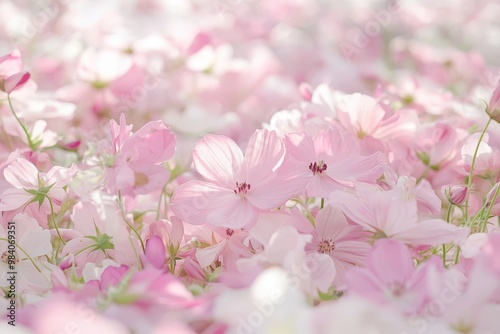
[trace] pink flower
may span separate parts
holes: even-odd
[[[220,258],[224,268],[235,268],[236,261],[240,258],[247,258],[253,255],[249,248],[245,247],[243,244],[244,238],[248,235],[240,230],[226,229],[219,227],[215,229],[220,233],[212,233],[212,240],[217,241],[213,243],[213,245],[196,250],[196,258],[201,267],[203,268],[208,266]]]
[[[353,136],[347,133],[342,133],[337,130],[328,129],[321,131],[312,138],[304,133],[297,133],[289,134],[284,138],[289,158],[284,164],[296,173],[301,183],[301,188],[305,188],[306,197],[320,197],[327,198],[332,191],[355,185],[361,182],[375,184],[377,180],[383,173],[384,156],[378,152],[370,156],[361,156],[359,144]]]
[[[104,316],[99,312],[90,307],[87,303],[77,299],[60,294],[56,294],[41,302],[31,315],[32,322],[30,327],[37,333],[62,333],[67,332],[69,328],[76,329],[81,333],[89,334],[98,332],[103,333],[125,334],[130,332],[125,325],[116,320],[111,319]]]
[[[367,268],[353,268],[346,273],[346,278],[349,292],[357,294],[380,304],[387,304],[391,303],[407,311],[417,310],[423,303],[427,297],[426,282],[426,272],[429,265],[434,265],[432,261],[429,262],[424,266],[416,270],[411,254],[408,248],[398,240],[382,239],[377,241],[367,256]]]
[[[436,170],[457,157],[459,153],[460,144],[467,135],[467,132],[461,129],[455,129],[450,125],[443,123],[437,123],[432,126],[428,126],[422,129],[417,135],[415,141],[417,145],[417,155],[425,165],[427,165]]]
[[[0,197],[0,211],[6,211],[13,210],[32,203],[38,203],[39,210],[47,214],[51,213],[51,210],[48,198],[51,200],[55,210],[59,207],[66,196],[66,192],[63,188],[69,183],[77,172],[75,164],[68,168],[57,166],[52,167],[47,173],[39,172],[37,168],[30,162],[23,158],[18,158],[5,168],[4,173],[5,180],[13,187],[4,190]]]
[[[450,203],[454,205],[463,205],[467,197],[468,190],[467,186],[463,185],[457,185],[448,189],[446,193]]]
[[[431,219],[420,221],[417,212],[417,205],[416,200],[405,200],[397,189],[389,191],[378,191],[368,190],[358,191],[358,195],[346,192],[334,191],[330,197],[330,204],[340,208],[344,214],[354,222],[362,226],[368,231],[374,233],[374,237],[384,237],[397,239],[407,244],[416,245],[433,245],[463,240],[468,233],[467,229],[461,229],[441,219]]]
[[[87,263],[93,263],[99,266],[105,258],[109,258],[118,261],[122,264],[132,264],[135,260],[129,233],[124,222],[112,210],[108,210],[105,220],[101,218],[95,206],[89,202],[80,202],[74,206],[73,212],[71,218],[74,224],[74,230],[71,230],[72,238],[64,247],[61,255],[74,254],[77,271],[80,274]]]
[[[370,248],[369,244],[362,239],[359,226],[349,225],[345,217],[339,209],[328,206],[318,212],[315,221],[315,229],[312,233],[313,238],[311,242],[307,244],[306,249],[309,252],[315,252],[328,255],[332,258],[336,271],[336,275],[333,283],[339,288],[343,285],[345,277],[346,269],[356,266],[364,265],[367,252]]]
[[[465,171],[469,172],[472,166],[472,161],[475,154],[476,158],[474,166],[474,173],[486,177],[492,176],[495,177],[500,169],[500,153],[499,149],[488,144],[489,138],[488,134],[485,134],[482,140],[479,144],[479,147],[476,154],[476,148],[478,144],[480,133],[475,133],[469,137],[461,149],[461,153],[464,164]]]
[[[490,116],[491,118],[500,123],[500,81],[499,81],[493,93],[487,108],[487,112]]]
[[[172,216],[169,221],[167,220],[163,220],[155,221],[144,227],[142,235],[143,240],[147,240],[155,237],[159,237],[162,244],[168,254],[168,257],[175,257],[183,240],[184,236],[184,227],[182,223],[178,217]]]
[[[184,221],[190,224],[208,224],[233,228],[248,227],[254,224],[259,212],[270,210],[284,204],[297,190],[298,186],[294,182],[295,176],[288,171],[280,169],[284,154],[284,148],[275,132],[270,132],[266,130],[258,130],[251,138],[246,151],[245,158],[239,147],[230,138],[219,135],[207,135],[195,145],[193,156],[194,168],[203,176],[206,181],[191,180],[177,187],[173,195],[171,208],[174,213]]]
[[[28,81],[30,77],[30,73],[22,70],[23,65],[22,64],[20,52],[18,50],[14,50],[13,52],[7,55],[0,57],[0,89],[4,91],[9,94],[13,91],[20,88]]]
[[[154,268],[158,269],[162,269],[165,264],[166,255],[165,246],[162,241],[160,237],[155,235],[150,238],[146,241],[145,252],[144,256],[143,261],[144,262],[151,264]]]
[[[370,96],[365,95],[358,93],[338,97],[335,107],[340,124],[349,132],[355,135],[359,138],[364,138],[368,136],[378,139],[399,137],[400,136],[406,136],[415,131],[415,121],[411,119],[411,115],[402,113],[391,113],[385,110],[386,106],[383,107],[377,100]]]
[[[135,133],[131,133],[131,126],[126,125],[125,115],[121,114],[119,126],[114,120],[110,120],[110,126],[113,139],[113,147],[115,154],[113,163],[107,171],[108,177],[107,187],[113,193],[121,192],[123,196],[135,196],[139,194],[147,194],[164,186],[168,181],[170,177],[169,171],[161,165],[173,156],[175,149],[176,139],[172,132],[161,121],[151,122],[148,123]]]
[[[0,254],[1,258],[0,263],[0,287],[5,288],[8,284],[7,278],[12,270],[11,263],[15,267],[15,271],[18,273],[17,282],[17,291],[47,291],[51,288],[50,279],[50,269],[51,265],[46,261],[45,256],[50,256],[52,252],[51,236],[49,231],[41,227],[36,220],[21,212],[14,217],[5,229],[0,225]],[[16,245],[14,253],[9,252],[10,247],[7,239],[14,234]]]

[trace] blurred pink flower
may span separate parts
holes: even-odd
[[[488,105],[487,110],[487,111],[491,118],[500,123],[500,80],[492,94],[492,96]]]
[[[22,70],[23,66],[20,53],[17,49],[7,55],[0,57],[0,89],[4,91],[9,94],[13,91],[18,89],[22,87],[30,78],[30,73]]]
[[[9,164],[4,171],[4,177],[11,187],[4,190],[0,197],[0,211],[5,211],[14,210],[32,203],[38,203],[39,210],[50,215],[51,209],[48,199],[49,197],[52,202],[54,209],[58,209],[67,194],[64,188],[72,179],[76,174],[78,170],[75,164],[68,168],[57,166],[52,167],[47,173],[41,172],[30,162],[23,158],[18,158]]]
[[[390,239],[382,239],[377,241],[367,256],[367,268],[351,268],[346,274],[347,285],[350,293],[355,293],[382,305],[391,304],[402,309],[403,312],[414,311],[421,307],[428,295],[426,283],[426,274],[428,266],[435,265],[432,261],[427,262],[426,264],[416,269],[410,252],[406,246],[399,241]]]
[[[113,138],[113,147],[115,154],[112,164],[107,170],[108,177],[107,188],[113,193],[121,192],[122,196],[135,196],[139,194],[146,194],[161,188],[166,184],[170,177],[169,170],[160,165],[172,157],[175,151],[176,140],[174,134],[161,121],[149,122],[136,132],[132,134],[131,130],[132,126],[127,126],[125,117],[122,113],[119,126],[113,119],[110,122],[111,133]]]
[[[130,236],[125,224],[117,214],[113,214],[112,210],[108,210],[105,220],[101,218],[94,204],[87,202],[80,202],[74,206],[73,212],[70,217],[74,224],[74,229],[71,229],[71,238],[62,249],[62,255],[74,254],[74,261],[77,272],[80,274],[87,263],[92,263],[96,265],[100,265],[104,259],[109,258],[118,261],[123,264],[132,264],[135,259],[133,247],[130,240]]]

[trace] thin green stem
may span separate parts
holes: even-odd
[[[73,255],[76,256],[83,252],[84,251],[93,247],[96,247],[96,244],[92,244],[92,245],[87,246],[81,249]]]
[[[443,255],[442,256],[443,266],[444,268],[448,267],[446,265],[446,245],[444,244],[442,244],[442,251]]]
[[[63,244],[64,245],[66,244],[60,233],[58,226],[55,219],[54,209],[52,201],[49,196],[45,195],[49,202],[51,210],[51,216],[54,227],[56,230],[58,236]]]
[[[450,204],[447,211],[446,217],[446,221],[449,223],[450,223],[451,217],[451,213],[453,209],[454,205],[455,204]],[[447,253],[445,244],[442,244],[442,257],[443,265],[446,269],[446,253]]]
[[[36,148],[26,127],[21,121],[14,110],[10,96],[10,94],[8,94],[7,97],[10,108],[12,113],[23,130],[23,131],[26,135],[28,141],[29,147],[33,150],[31,151],[36,151]]]
[[[416,181],[417,184],[421,182],[420,181],[426,177],[428,172],[429,172],[430,168],[430,165],[426,165],[426,167],[422,174],[421,175]]]
[[[468,214],[469,200],[471,189],[475,165],[476,160],[480,145],[485,134],[487,129],[489,126],[492,120],[493,119],[489,118],[488,121],[485,126],[481,133],[477,143],[471,164],[470,170],[467,182],[467,193],[465,205],[465,217],[468,222]]]
[[[454,262],[455,265],[458,264],[459,260],[460,251],[461,251],[459,246],[456,246],[456,250]]]
[[[41,272],[41,270],[35,263],[31,256],[17,243],[15,243],[16,248],[18,248],[24,253],[34,266],[37,270],[39,272]],[[0,238],[0,240],[6,241],[10,243],[10,241],[6,238]]]
[[[480,230],[481,232],[485,232],[486,230],[487,223],[490,217],[491,212],[494,205],[499,195],[500,191],[500,185],[499,185],[496,190],[493,197],[489,203],[487,212],[486,213],[485,217]]]
[[[324,198],[321,198],[320,209],[323,209],[324,207]]]
[[[125,211],[123,205],[121,193],[119,190],[118,197],[118,202],[120,210],[120,211],[125,222],[134,233],[135,233],[139,240],[141,244],[141,249],[142,247],[143,252],[145,252],[145,248],[144,243],[139,233],[138,232],[132,225],[128,220],[126,217]]]
[[[454,204],[450,204],[450,206],[448,208],[446,216],[446,220],[449,224],[450,221],[451,215],[452,210],[454,206]]]

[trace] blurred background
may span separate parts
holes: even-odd
[[[487,100],[499,78],[500,54],[500,2],[491,0],[396,1],[262,0],[88,0],[1,1],[0,6],[0,52],[5,55],[15,49],[20,50],[25,68],[32,73],[30,102],[36,97],[44,101],[41,106],[25,106],[40,111],[35,117],[50,118],[55,114],[66,117],[75,128],[92,130],[123,112],[136,129],[149,120],[162,119],[177,132],[196,137],[208,132],[224,133],[237,140],[244,138],[268,121],[273,113],[301,102],[307,93],[323,82],[342,92],[360,92],[375,95],[395,87],[411,90],[425,84],[429,107],[441,112],[448,109],[481,106],[481,99]],[[452,97],[443,100],[443,90]],[[431,99],[434,92],[440,92],[439,98]]]

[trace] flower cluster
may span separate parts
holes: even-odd
[[[115,1],[53,1],[34,9],[22,1],[0,3],[0,18],[8,24],[0,32],[9,49],[0,41],[0,282],[5,298],[0,298],[0,332],[11,333],[294,333],[495,334],[500,326],[500,67],[497,51],[499,6],[491,2],[365,1],[359,6],[316,0]]]

